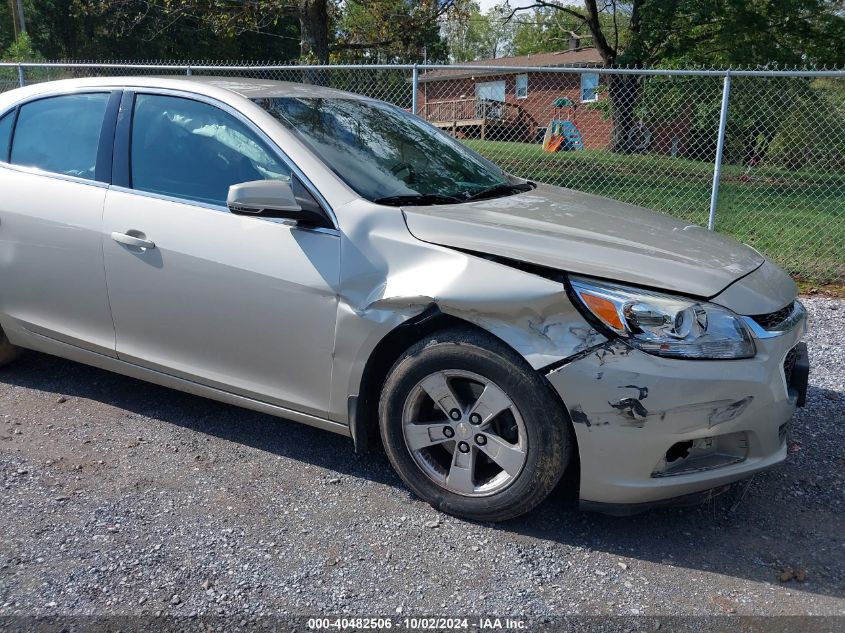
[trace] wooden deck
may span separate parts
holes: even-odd
[[[490,100],[472,98],[445,101],[427,102],[423,103],[421,114],[423,118],[436,127],[450,130],[454,136],[459,130],[477,130],[482,141],[490,128],[514,125],[521,121],[522,115],[521,109],[515,104]]]

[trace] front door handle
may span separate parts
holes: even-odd
[[[148,249],[154,249],[156,246],[153,241],[127,234],[116,232],[111,232],[111,238],[116,242],[130,246]]]

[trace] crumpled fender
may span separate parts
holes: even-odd
[[[362,214],[344,244],[341,258],[344,279],[339,299],[333,387],[332,413],[346,419],[346,396],[357,393],[366,362],[375,347],[390,331],[433,306],[442,312],[478,326],[504,341],[525,358],[532,367],[539,369],[606,342],[606,338],[591,327],[572,304],[562,283],[494,261],[415,239],[407,230],[401,213],[397,208],[374,214],[371,208],[369,214]],[[346,210],[344,218],[355,212]]]

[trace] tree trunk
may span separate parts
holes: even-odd
[[[299,14],[301,33],[301,59],[321,64],[329,64],[329,40],[328,11],[327,0],[299,0]],[[326,71],[306,71],[302,79],[307,83],[318,85],[325,85],[329,82]]]
[[[611,105],[612,127],[610,145],[610,150],[619,153],[633,153],[639,150],[640,141],[639,135],[635,129],[636,119],[635,109],[642,90],[641,77],[634,75],[609,75],[608,96]]]
[[[301,54],[303,58],[314,57],[319,64],[327,64],[329,60],[329,36],[327,0],[299,0],[299,15],[301,31]]]

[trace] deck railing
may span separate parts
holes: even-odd
[[[451,123],[456,125],[479,124],[483,122],[500,122],[507,123],[514,122],[520,118],[521,110],[518,105],[495,100],[474,98],[465,98],[452,100],[436,101],[426,101],[422,103],[421,114],[424,119],[436,123]]]

